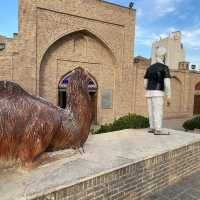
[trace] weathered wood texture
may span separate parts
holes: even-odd
[[[83,146],[88,136],[91,123],[91,113],[90,98],[87,87],[87,75],[82,68],[77,68],[72,75],[71,80],[67,88],[67,105],[66,109],[61,109],[41,98],[32,96],[23,89],[17,84],[13,82],[5,81],[0,81],[0,160],[20,160],[22,163],[27,164],[33,163],[36,159],[38,157],[48,150],[58,150],[68,148],[79,148]]]

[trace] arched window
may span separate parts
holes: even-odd
[[[63,77],[59,83],[59,89],[66,89],[66,88],[70,81],[71,75],[72,72],[68,73]],[[88,79],[88,88],[89,92],[96,92],[97,88],[97,83],[96,81],[92,76],[88,75],[89,76]]]
[[[4,44],[6,43],[0,43],[0,51],[4,50],[6,45]]]
[[[198,90],[196,91],[200,90],[200,82],[196,84],[195,89],[196,90]]]

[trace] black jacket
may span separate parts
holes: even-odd
[[[148,79],[147,88],[145,89],[150,90],[159,90],[164,91],[164,79],[167,78],[171,78],[169,69],[167,65],[160,63],[156,63],[148,67],[148,68],[145,74],[144,78],[147,79]]]

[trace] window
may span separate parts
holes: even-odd
[[[196,69],[196,65],[192,64],[191,67],[192,70],[195,70]]]
[[[183,49],[183,44],[181,42],[180,48]]]
[[[5,43],[0,43],[0,51],[5,49]]]

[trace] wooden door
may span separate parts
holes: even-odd
[[[200,95],[195,95],[194,98],[194,115],[196,115],[200,114]]]

